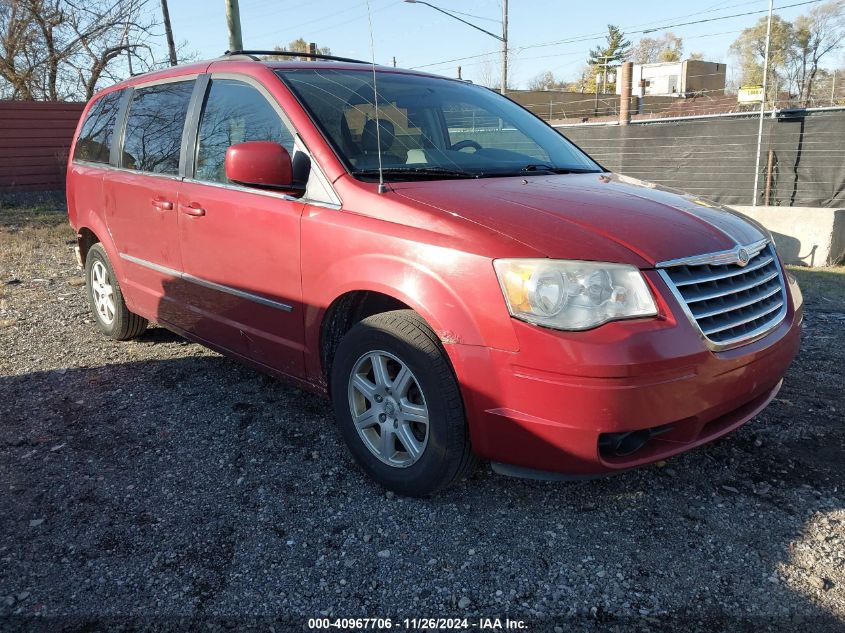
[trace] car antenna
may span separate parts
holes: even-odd
[[[370,5],[369,0],[366,1],[369,26],[370,43],[371,53],[373,80],[375,115],[376,136],[378,163],[378,172],[379,176],[378,193],[381,194],[386,193],[387,189],[384,182],[381,143],[380,138],[380,125],[376,71],[374,47],[373,28]]]

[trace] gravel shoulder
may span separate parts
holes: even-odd
[[[797,272],[808,302],[802,350],[774,404],[727,438],[657,466],[585,483],[544,483],[499,477],[484,464],[469,478],[429,501],[387,495],[358,470],[342,445],[327,402],[262,375],[154,326],[136,342],[118,343],[101,338],[90,319],[72,254],[73,236],[58,205],[48,202],[0,211],[0,628],[30,630],[72,625],[79,630],[104,630],[117,623],[146,622],[153,628],[216,626],[249,618],[254,627],[303,630],[312,617],[448,617],[524,619],[528,630],[788,630],[845,630],[845,278],[842,269]]]

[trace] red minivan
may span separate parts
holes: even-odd
[[[245,363],[331,397],[341,434],[361,468],[387,488],[409,495],[428,495],[467,473],[477,456],[491,461],[496,472],[529,477],[585,478],[658,461],[719,437],[748,421],[772,400],[798,348],[803,299],[795,281],[782,267],[770,232],[731,210],[690,195],[608,172],[551,127],[504,96],[467,82],[336,58],[272,62],[240,52],[223,58],[139,76],[104,90],[88,104],[77,131],[68,169],[67,198],[92,310],[101,331],[117,340],[137,337],[150,320]]]

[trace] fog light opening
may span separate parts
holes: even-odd
[[[622,457],[628,457],[640,451],[648,444],[650,440],[657,436],[672,430],[672,425],[664,425],[662,426],[634,431],[614,433],[604,433],[599,436],[599,448],[600,452],[603,456]]]

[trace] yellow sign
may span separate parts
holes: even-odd
[[[762,86],[742,86],[738,92],[738,103],[761,103],[763,96],[763,90]]]

